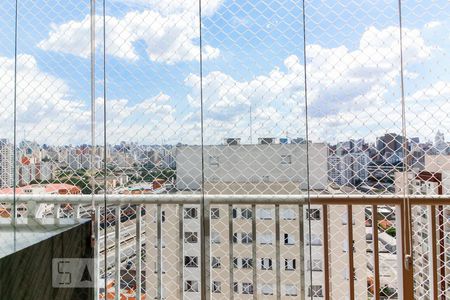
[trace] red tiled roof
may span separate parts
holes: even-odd
[[[50,194],[80,194],[81,192],[80,188],[74,185],[62,183],[57,183],[55,184],[48,184],[42,185],[36,184],[32,185],[28,185],[16,188],[16,194],[24,194],[26,189],[31,189],[35,188],[44,187],[45,189],[45,193]],[[0,189],[0,194],[13,194],[13,188],[2,188],[4,189]]]

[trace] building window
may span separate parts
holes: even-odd
[[[198,281],[188,280],[186,282],[185,280],[185,284],[184,291],[187,292],[198,292]]]
[[[253,294],[253,284],[251,283],[242,283],[242,294]]]
[[[346,240],[344,240],[342,244],[343,250],[343,252],[348,252],[349,248],[348,250],[348,241]],[[354,254],[355,252],[355,242],[353,239],[352,244],[352,250]],[[386,247],[389,245],[384,246]]]
[[[258,209],[258,211],[259,219],[264,220],[272,220],[272,210],[268,208],[260,208],[262,209]]]
[[[236,258],[236,256],[233,260],[234,269],[235,268],[239,268],[240,264],[239,263],[239,258]]]
[[[284,236],[284,244],[287,245],[294,245],[295,243],[293,236],[293,235],[285,233]]]
[[[233,233],[233,243],[238,243],[239,238],[239,234],[237,233]]]
[[[322,286],[320,285],[311,285],[313,286],[309,286],[308,291],[308,297],[323,297],[322,288]]]
[[[294,209],[290,208],[284,208],[286,209],[282,209],[281,214],[283,220],[295,220],[296,218],[296,213]]]
[[[211,219],[219,219],[220,217],[220,209],[218,208],[211,208]]]
[[[321,214],[320,209],[307,209],[306,211],[306,215],[307,219],[312,220],[318,220],[322,219],[320,217]]]
[[[212,266],[212,268],[221,268],[221,262],[220,257],[212,257],[212,262],[211,260]]]
[[[308,260],[307,271],[323,271],[322,265],[322,261],[319,259],[313,259],[312,262]]]
[[[258,236],[260,241],[259,241],[261,245],[271,245],[273,242],[273,237],[272,233],[264,233]]]
[[[233,208],[232,210],[232,214],[233,218],[234,219],[238,218],[238,209],[237,208]]]
[[[185,243],[197,243],[198,241],[198,236],[197,232],[184,232],[184,235]]]
[[[198,213],[197,208],[184,208],[184,219],[197,219]]]
[[[188,268],[197,268],[198,266],[198,257],[196,256],[185,256],[184,259],[184,266]]]
[[[320,235],[316,234],[311,234],[311,236],[308,235],[310,234],[306,234],[306,245],[321,246],[322,244],[322,240]]]
[[[244,269],[248,269],[252,268],[252,259],[250,258],[242,258],[242,268]]]
[[[251,244],[253,240],[252,235],[252,233],[242,233],[242,243],[245,244]]]
[[[296,269],[296,260],[294,259],[285,259],[285,270],[287,271],[291,271]]]
[[[261,270],[272,270],[272,259],[270,258],[261,258]]]
[[[233,262],[234,268],[250,269],[253,267],[253,263],[252,258],[239,258],[235,257],[234,259],[233,257]]]
[[[297,296],[297,287],[295,285],[291,284],[286,284],[285,287],[285,295],[288,296]]]
[[[213,231],[211,231],[211,244],[220,244],[221,240],[220,242],[220,236],[219,232]]]
[[[233,288],[234,292],[238,294],[239,292],[239,286],[238,282],[234,282],[233,284]]]
[[[221,293],[221,282],[217,281],[213,281],[212,286],[212,292],[215,293]]]
[[[292,156],[290,155],[281,155],[281,164],[284,165],[291,165],[292,163]]]
[[[243,208],[241,211],[241,217],[244,219],[251,219],[252,217],[252,210],[248,208]]]
[[[242,219],[251,219],[252,217],[252,209],[248,208],[243,208],[241,209],[237,208],[233,208],[232,212],[233,218],[234,219],[236,219],[240,217]]]
[[[161,211],[161,222],[164,223],[165,221],[165,211]],[[154,216],[154,222],[152,223],[156,223],[157,221],[157,211],[154,211],[153,218]]]
[[[154,273],[157,274],[158,272],[158,264],[155,260],[154,265],[154,271],[155,269]],[[163,261],[161,261],[161,274],[165,274],[166,273],[165,270],[163,263]]]
[[[263,284],[261,288],[261,291],[263,295],[273,295],[273,285],[271,284]]]
[[[194,256],[185,256],[184,259],[184,263],[185,267],[189,267],[194,268],[198,267],[198,257]]]
[[[219,166],[219,157],[217,156],[209,156],[209,162],[210,166]]]

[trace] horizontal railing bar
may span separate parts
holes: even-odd
[[[111,205],[144,204],[199,204],[202,198],[202,194],[148,194],[132,195],[112,194],[107,196],[107,203]],[[205,195],[204,197],[213,204],[259,204],[263,205],[286,204],[306,204],[308,201],[308,196],[303,194],[293,195],[258,195],[236,194],[234,195]],[[349,195],[341,194],[323,195],[310,195],[311,204],[322,205],[395,205],[401,204],[404,198],[402,195],[361,195],[357,194]],[[31,202],[53,204],[64,204],[68,203],[79,204],[91,204],[93,199],[96,204],[104,204],[104,195],[59,195],[55,194],[47,195],[22,195],[20,194],[15,197],[17,203],[22,203]],[[450,195],[412,195],[408,197],[412,205],[450,205]],[[11,203],[15,200],[13,195],[0,195],[0,203]]]

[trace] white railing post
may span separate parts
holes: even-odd
[[[114,242],[115,240],[115,274],[115,300],[120,300],[121,296],[120,297],[121,290],[120,285],[121,287],[121,255],[120,251],[121,249],[120,245],[121,241],[120,242],[121,236],[120,238],[121,232],[121,206],[116,206],[115,211],[115,237]]]

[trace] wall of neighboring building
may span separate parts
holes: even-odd
[[[306,146],[293,144],[279,145],[205,146],[205,194],[291,194],[302,193],[301,188],[306,189]],[[311,210],[318,210],[311,222],[311,238],[307,228],[309,213],[305,206],[301,212],[298,206],[281,205],[280,210],[280,242],[281,294],[283,299],[292,299],[288,294],[291,287],[300,295],[300,276],[301,254],[303,255],[304,279],[304,286],[306,293],[310,285],[324,288],[324,274],[323,245],[323,218],[328,217],[329,223],[328,233],[330,241],[329,246],[330,259],[338,268],[334,268],[332,280],[333,297],[344,298],[348,296],[348,252],[345,248],[347,235],[346,206],[333,206],[328,216],[324,216],[321,206],[312,206]],[[252,268],[232,267],[233,281],[238,283],[238,291],[235,296],[243,299],[253,297],[242,293],[243,283],[252,283],[253,268],[257,268],[258,284],[258,296],[262,296],[263,284],[273,288],[273,295],[264,295],[265,299],[276,299],[275,207],[258,205],[250,218],[240,216],[242,209],[252,209],[249,205],[233,205],[236,212],[230,216],[227,205],[211,206],[219,210],[217,218],[211,218],[211,239],[218,241],[211,244],[211,257],[220,257],[221,267],[211,269],[211,280],[221,282],[221,293],[214,294],[215,299],[230,299],[230,245],[233,250],[232,259],[252,258],[252,244],[243,243],[240,234],[252,233],[252,218],[256,218],[256,261],[252,262]],[[165,221],[163,225],[163,237],[166,241],[163,249],[164,281],[166,295],[172,297],[183,294],[185,299],[199,299],[199,293],[180,290],[178,283],[180,274],[184,274],[183,281],[190,280],[200,283],[200,267],[185,267],[182,260],[176,259],[176,255],[197,257],[200,263],[200,237],[199,210],[194,218],[179,217],[181,208],[173,206],[164,206]],[[352,212],[355,222],[353,226],[355,249],[355,292],[359,299],[367,298],[367,280],[365,228],[364,209],[360,207]],[[198,145],[177,148],[177,188],[199,189],[201,181],[201,149]],[[311,186],[324,192],[328,183],[327,164],[327,147],[322,144],[310,144]],[[155,291],[156,275],[153,271],[156,258],[156,224],[154,220],[155,208],[148,206],[149,212],[146,216],[147,223],[146,234],[151,243],[147,243],[148,269],[147,285],[151,291]],[[197,232],[199,238],[197,243],[187,243],[184,239],[184,233]],[[264,257],[272,260],[272,270],[263,270],[260,263]],[[295,259],[295,271],[285,269],[285,259]],[[230,241],[229,221],[231,216],[232,223],[232,234],[237,234],[238,242]],[[272,244],[260,243],[266,233],[272,234]],[[304,237],[300,236],[299,214],[303,215]],[[289,163],[281,164],[282,155],[291,155]],[[184,205],[183,209],[200,209],[194,205]],[[285,244],[285,233],[292,241],[292,245]],[[316,265],[313,271],[309,270],[311,258]],[[310,254],[308,240],[311,240],[312,258]],[[313,281],[309,283],[309,272],[312,272]],[[304,241],[302,252],[300,241],[301,237]],[[263,217],[261,212],[264,208],[267,216]],[[273,176],[261,180],[268,173]],[[183,239],[179,238],[181,228]]]
[[[450,171],[450,156],[448,155],[425,155],[425,166],[424,170],[428,171],[429,172],[441,172],[445,170]]]
[[[307,189],[308,185],[306,174],[306,167],[307,157],[305,144],[271,144],[267,145],[236,145],[230,146],[226,145],[210,146],[204,146],[205,182],[250,182],[254,183],[261,182],[297,182],[300,189]],[[177,188],[181,190],[200,190],[202,180],[201,157],[201,146],[183,146],[176,149],[177,174]],[[325,144],[314,144],[309,144],[310,183],[309,187],[313,189],[324,189],[327,185],[327,148]]]
[[[13,153],[14,149],[13,145],[9,143],[5,140],[3,138],[0,142],[0,188],[9,187],[13,186],[13,164]]]
[[[442,185],[443,191],[442,191],[444,195],[446,195],[450,194],[450,170],[446,170],[442,172]]]
[[[404,173],[398,172],[395,175],[395,183],[396,193],[402,194],[405,186],[408,188],[408,193],[412,195],[436,195],[450,193],[450,156],[446,155],[425,155],[425,164],[423,170],[419,171],[407,172],[407,184],[405,185]],[[415,267],[418,271],[415,277],[415,286],[416,284],[415,294],[417,298],[422,297],[428,293],[428,284],[426,279],[429,275],[430,269],[429,259],[430,251],[429,240],[428,235],[421,229],[429,227],[429,212],[427,207],[423,206],[412,206],[413,235],[412,239],[415,259],[414,258]],[[439,281],[450,273],[450,268],[440,268],[438,273],[439,277]],[[449,209],[443,205],[443,211],[437,214],[443,216],[443,219],[447,219],[450,215]],[[437,230],[442,237],[448,234],[448,227],[444,226],[437,226],[445,230]],[[448,244],[446,239],[441,238],[443,247],[447,248]],[[443,260],[443,256],[439,255],[439,260]],[[439,216],[436,221],[441,223]]]

